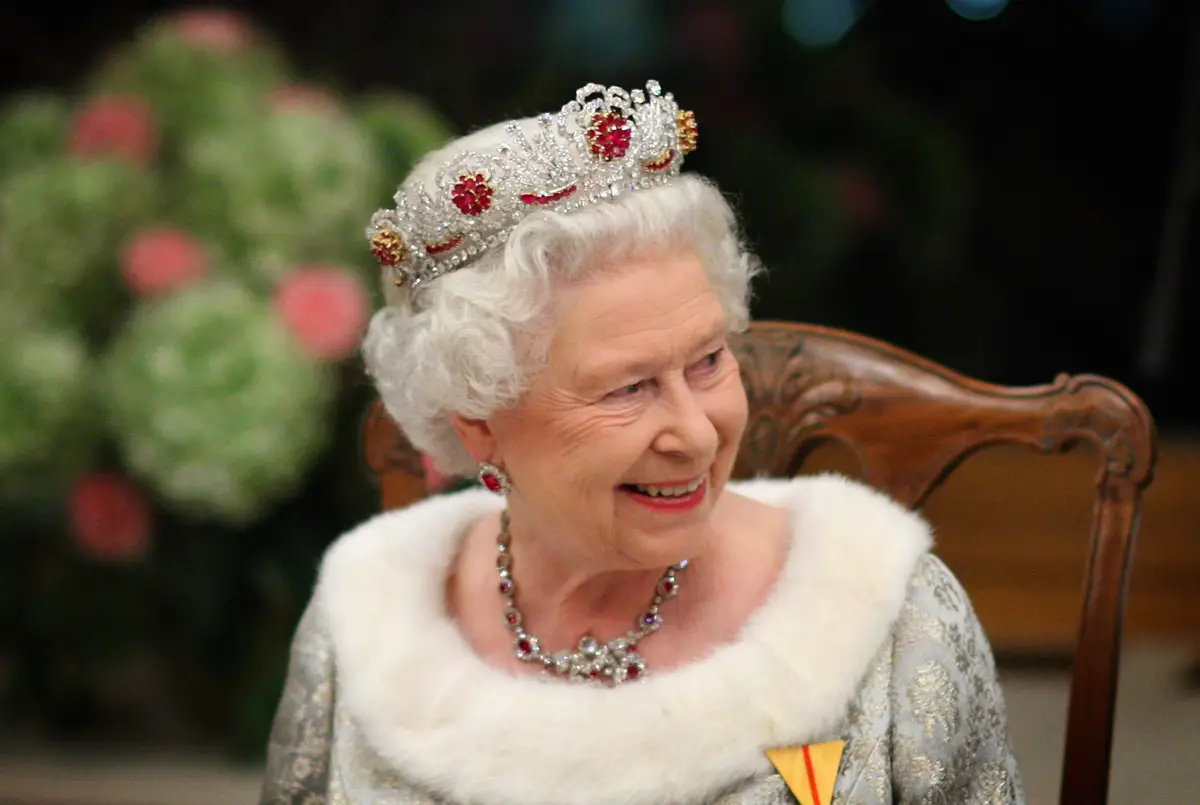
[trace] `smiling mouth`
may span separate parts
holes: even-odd
[[[708,491],[707,475],[705,475],[688,482],[670,484],[624,484],[618,488],[632,501],[650,510],[659,512],[682,513],[694,510],[706,500]]]
[[[706,476],[699,476],[691,481],[679,484],[623,484],[621,488],[643,495],[654,498],[683,498],[695,492],[704,482]]]

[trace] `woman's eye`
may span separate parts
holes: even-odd
[[[698,367],[704,370],[711,370],[716,368],[719,364],[725,348],[723,347],[710,353],[700,360]]]
[[[641,391],[643,387],[643,382],[639,381],[639,382],[628,385],[614,391],[609,394],[610,397],[625,397],[634,395]]]

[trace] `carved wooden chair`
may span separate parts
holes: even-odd
[[[1142,495],[1152,479],[1156,456],[1156,430],[1148,409],[1138,397],[1119,383],[1096,375],[1060,376],[1052,384],[1021,388],[1003,387],[968,378],[926,359],[865,336],[812,325],[759,321],[733,343],[748,396],[750,417],[734,474],[791,477],[818,445],[831,440],[845,444],[859,460],[865,481],[911,507],[919,507],[967,456],[991,443],[1024,443],[1046,453],[1065,451],[1084,440],[1093,442],[1100,453],[1090,548],[1085,567],[1081,618],[1073,664],[1060,801],[1063,805],[1103,805],[1107,799],[1121,636],[1126,593]],[[366,461],[380,481],[385,509],[405,505],[425,495],[422,462],[378,404],[366,419]]]

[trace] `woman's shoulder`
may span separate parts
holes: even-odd
[[[873,604],[863,615],[863,621],[888,622],[894,633],[938,630],[934,623],[950,627],[975,620],[966,590],[950,568],[935,554],[933,529],[919,512],[908,509],[887,495],[859,481],[838,475],[830,474],[786,479],[757,479],[730,484],[732,491],[787,510],[791,515],[792,539],[791,554],[782,573],[775,602],[784,601],[783,610],[794,605],[789,599],[802,597],[811,604],[818,597],[831,602],[844,602],[846,598]],[[837,603],[843,618],[848,611],[844,603]]]
[[[463,538],[473,524],[500,508],[500,500],[484,490],[470,489],[456,493],[434,496],[407,507],[378,514],[333,540],[321,562],[312,599],[328,629],[336,636],[378,634],[399,624],[389,622],[399,617],[430,618],[444,607],[444,580]]]
[[[913,649],[921,645],[949,650],[961,657],[965,653],[979,656],[990,655],[990,645],[966,589],[951,568],[937,554],[925,553],[918,561],[909,579],[904,603],[894,631],[897,657],[906,653],[915,654]]]
[[[934,541],[932,528],[920,513],[907,508],[885,494],[859,481],[835,473],[786,479],[756,479],[731,483],[729,488],[736,493],[787,511],[790,519],[791,543],[789,566],[815,568],[827,584],[842,585],[847,589],[884,587],[901,596],[919,563],[931,551]]]
[[[790,548],[768,601],[750,618],[743,634],[747,644],[765,647],[766,653],[783,659],[786,671],[820,683],[822,695],[810,700],[830,703],[849,700],[863,674],[886,643],[906,607],[912,579],[932,546],[932,531],[922,517],[862,483],[835,474],[779,480],[758,479],[731,484],[731,491],[788,511],[791,530]],[[796,722],[810,720],[797,712]]]
[[[383,512],[368,519],[336,538],[327,549],[321,561],[321,582],[347,574],[361,578],[361,573],[411,570],[449,564],[467,530],[480,519],[498,510],[502,504],[497,498],[484,490],[473,488],[454,493],[433,496],[403,508]]]

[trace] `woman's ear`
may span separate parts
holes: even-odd
[[[455,413],[451,420],[453,426],[464,446],[473,459],[478,463],[493,460],[495,452],[495,438],[487,421],[482,419],[471,419]]]

